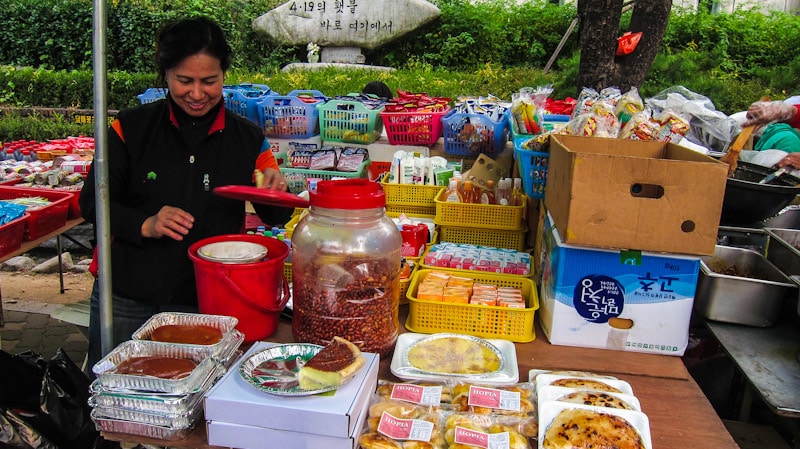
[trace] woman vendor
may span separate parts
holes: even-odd
[[[800,105],[782,101],[759,101],[754,103],[748,108],[743,126],[758,125],[766,125],[759,139],[755,144],[754,149],[758,151],[770,149],[782,150],[790,154],[779,161],[777,165],[782,167],[787,165],[800,170],[800,154],[795,154],[800,152]]]

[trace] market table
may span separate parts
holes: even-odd
[[[537,338],[531,343],[516,343],[516,349],[521,381],[527,380],[529,369],[580,370],[614,375],[630,383],[650,421],[653,449],[669,449],[681,447],[711,449],[739,449],[737,445],[697,384],[692,378],[679,357],[550,345],[537,325]],[[183,440],[169,441],[129,435],[103,432],[105,439],[179,448],[216,448],[207,444],[206,430],[203,422],[199,422],[196,428]],[[280,342],[292,342],[291,323],[283,317],[275,334],[267,341]],[[379,379],[398,380],[390,372],[391,355],[380,361]],[[401,323],[405,322],[409,307],[404,305],[400,309]]]
[[[800,319],[795,315],[790,316],[771,327],[763,328],[709,321],[706,321],[706,326],[717,340],[747,380],[746,388],[740,411],[739,421],[747,421],[754,392],[758,394],[771,411],[779,416],[800,419],[800,364],[797,358],[800,354]]]
[[[27,241],[23,241],[20,248],[5,255],[0,258],[0,263],[17,256],[24,254],[40,245],[44,242],[56,237],[56,249],[59,260],[60,293],[64,293],[63,269],[61,262],[61,243],[60,239],[61,235],[83,223],[85,219],[79,218],[68,219],[64,225],[34,240]],[[4,325],[2,302],[2,294],[0,291],[0,328]]]

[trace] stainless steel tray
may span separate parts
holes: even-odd
[[[800,234],[800,230],[788,229],[766,228],[765,230],[770,237],[769,244],[767,250],[767,258],[782,271],[785,275],[800,275]]]
[[[780,270],[762,255],[754,250],[716,245],[715,256],[701,256],[700,273],[694,308],[702,316],[710,320],[762,327],[771,326],[778,316],[782,302],[792,294],[796,295],[797,286]],[[746,276],[727,275],[716,272],[711,268],[719,264],[736,267],[736,271]]]
[[[153,333],[157,328],[167,325],[185,325],[208,326],[216,328],[220,330],[222,334],[222,339],[214,345],[190,345],[209,348],[213,354],[217,355],[225,352],[231,344],[235,343],[235,328],[238,323],[238,319],[230,316],[198,314],[174,312],[165,312],[154,315],[137,330],[132,335],[132,340],[150,340]]]
[[[186,345],[179,345],[139,340],[129,340],[119,345],[106,356],[93,366],[92,370],[102,385],[111,388],[118,388],[130,390],[161,392],[176,394],[185,394],[198,391],[208,377],[212,375],[219,362],[210,353],[209,348]],[[193,371],[186,377],[182,379],[167,379],[150,376],[140,376],[114,373],[118,365],[127,359],[142,356],[156,356],[184,358],[194,361],[197,365]]]

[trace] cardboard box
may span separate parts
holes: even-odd
[[[545,202],[565,243],[586,246],[701,255],[713,255],[726,185],[728,165],[712,158],[672,143],[638,141],[619,139],[567,136],[553,136],[551,140],[548,173],[545,191]]]
[[[689,325],[699,276],[700,258],[695,256],[588,248],[564,244],[551,218],[548,214],[544,224],[542,240],[543,261],[542,280],[540,286],[540,325],[551,344],[652,353],[679,356],[684,355],[688,342]]]
[[[311,448],[340,449],[358,449],[358,441],[369,413],[369,400],[364,405],[356,422],[353,434],[347,437],[335,437],[303,432],[298,432],[235,424],[218,421],[207,421],[207,428],[208,444],[214,446],[255,449],[292,448],[296,447]],[[311,430],[315,427],[307,423],[306,430]]]
[[[318,435],[342,438],[347,438],[353,435],[359,416],[376,389],[378,368],[380,360],[378,354],[364,353],[366,360],[365,366],[359,370],[353,379],[331,394],[294,397],[273,395],[255,388],[242,379],[238,371],[238,364],[231,368],[220,381],[209,390],[204,399],[205,420],[287,431],[307,433],[311,431]],[[256,342],[244,356],[246,357],[275,343]]]

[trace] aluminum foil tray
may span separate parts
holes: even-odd
[[[91,384],[89,389],[90,393],[89,404],[92,407],[98,406],[120,408],[149,413],[174,415],[187,414],[197,405],[201,402],[205,394],[227,371],[236,359],[241,358],[241,351],[237,351],[233,356],[229,357],[225,364],[218,364],[216,368],[206,379],[197,391],[186,394],[177,395],[168,393],[148,392],[118,388],[110,388],[105,386],[97,379]]]
[[[92,413],[94,417],[134,422],[156,426],[177,429],[187,428],[194,425],[202,410],[202,406],[196,406],[187,413],[174,415],[175,414],[166,414],[150,413],[122,408],[98,406],[93,408]]]
[[[194,426],[184,428],[174,428],[162,426],[158,426],[131,421],[126,421],[96,416],[96,411],[92,409],[91,416],[97,430],[112,433],[117,433],[142,436],[150,438],[171,441],[185,439]]]
[[[106,356],[93,366],[92,370],[102,385],[106,387],[142,391],[161,392],[179,395],[198,391],[209,376],[213,375],[219,363],[216,358],[211,357],[207,348],[190,345],[179,345],[141,340],[129,340],[119,345]],[[115,373],[116,368],[127,359],[142,356],[154,356],[184,358],[194,361],[197,365],[193,371],[186,377],[182,379],[167,379],[150,376],[140,376]]]
[[[213,354],[217,355],[225,351],[228,346],[232,344],[234,340],[234,329],[238,323],[238,319],[231,316],[198,314],[174,312],[165,312],[154,315],[137,330],[132,335],[132,340],[150,340],[153,333],[157,328],[167,325],[184,325],[207,326],[213,327],[219,329],[222,333],[222,338],[218,343],[211,345],[195,345],[200,347],[210,348]]]

